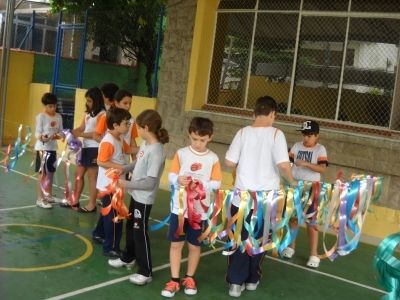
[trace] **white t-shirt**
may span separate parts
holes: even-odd
[[[237,132],[226,154],[225,158],[230,161],[237,164],[235,186],[235,188],[242,190],[261,191],[280,189],[280,175],[277,165],[284,162],[289,162],[286,139],[282,131],[273,127],[259,127],[247,126]],[[233,205],[239,205],[239,199],[233,199]]]
[[[207,216],[207,211],[205,211],[204,207],[209,207],[210,203],[210,193],[211,191],[208,184],[210,181],[221,182],[221,170],[218,157],[215,153],[208,149],[203,153],[197,152],[189,146],[178,150],[171,164],[171,168],[170,173],[174,173],[180,176],[190,176],[194,179],[202,182],[205,189],[205,199],[201,200],[203,205],[197,201],[195,202],[194,207],[195,212],[201,214],[202,220],[205,220]],[[177,214],[179,213],[179,190],[176,190],[174,194],[172,213]],[[183,201],[184,216],[187,217],[187,201]],[[186,191],[183,194],[183,199],[187,199]]]
[[[50,140],[46,142],[39,141],[39,136],[46,136],[50,137],[56,134],[61,134],[63,129],[62,117],[59,113],[55,113],[55,115],[51,116],[43,111],[36,116],[36,121],[35,136],[37,140],[35,144],[35,150],[39,151],[41,150],[54,151],[58,148],[57,144],[57,140]]]
[[[124,142],[122,138],[119,140],[114,137],[111,133],[107,132],[103,138],[99,145],[99,152],[97,160],[100,162],[109,161],[122,165],[125,165],[126,163],[124,151],[130,147]],[[107,169],[103,167],[99,166],[98,171],[98,175],[96,184],[96,188],[101,191],[107,191],[106,187],[111,183],[111,179],[106,176],[105,173]]]
[[[84,133],[96,132],[95,131],[95,130],[97,122],[99,116],[103,115],[105,112],[104,110],[99,112],[96,116],[92,117],[89,113],[86,113],[84,120],[85,124]],[[99,144],[96,140],[88,138],[83,138],[83,148],[98,148]]]
[[[308,148],[303,145],[303,142],[298,142],[291,148],[289,152],[290,160],[294,163],[298,160],[303,160],[309,162],[313,164],[324,164],[328,165],[327,153],[325,147],[322,145],[317,143],[314,147]],[[293,176],[295,180],[317,181],[321,181],[321,173],[313,171],[305,167],[297,166],[293,164],[292,171]]]

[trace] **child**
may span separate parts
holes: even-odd
[[[79,201],[84,185],[84,177],[86,172],[88,173],[89,187],[89,201],[86,207],[80,207],[78,212],[87,213],[96,212],[96,200],[97,196],[96,183],[98,171],[97,161],[98,149],[99,143],[92,138],[97,120],[100,116],[105,115],[105,111],[102,93],[99,88],[95,87],[88,90],[85,95],[86,101],[86,114],[80,126],[72,131],[72,134],[76,137],[83,137],[83,146],[80,155],[80,159],[77,163],[75,174],[75,182],[73,196],[73,203],[65,202],[60,205],[63,207],[79,207]]]
[[[127,133],[123,135],[125,142],[130,146],[130,150],[125,153],[125,163],[128,164],[130,160],[130,155],[134,159],[138,149],[135,139],[138,135],[137,129],[134,118],[129,119],[130,125],[129,129]],[[131,107],[132,101],[132,95],[129,91],[123,90],[119,90],[113,95],[113,100],[109,109],[110,111],[114,108],[121,108],[129,111]],[[98,119],[94,135],[94,139],[100,142],[107,130],[106,121],[106,117],[101,115]],[[100,217],[96,234],[92,236],[93,240],[101,244],[104,240],[104,234],[100,231],[101,225],[101,217]]]
[[[100,89],[102,93],[105,106],[106,110],[109,110],[113,103],[113,99],[115,94],[119,88],[116,84],[112,83],[106,83],[102,85]]]
[[[124,154],[130,150],[129,146],[124,141],[122,136],[129,131],[131,114],[126,110],[118,108],[114,108],[107,112],[107,125],[108,131],[102,140],[99,146],[99,151],[97,159],[97,163],[99,167],[96,187],[100,194],[104,194],[101,199],[102,203],[102,207],[107,207],[111,202],[112,194],[107,193],[107,186],[112,182],[105,174],[106,170],[110,168],[122,170],[126,163]],[[93,233],[93,237],[104,235],[103,248],[103,255],[111,257],[118,257],[120,253],[119,245],[122,233],[122,222],[114,223],[112,218],[116,217],[116,211],[112,208],[107,215],[101,216]]]
[[[35,150],[37,151],[36,160],[35,171],[41,173],[40,180],[38,180],[37,197],[36,206],[43,208],[52,208],[52,205],[48,202],[55,202],[55,200],[52,196],[52,191],[53,177],[56,170],[56,161],[57,139],[63,138],[63,128],[61,115],[56,112],[57,100],[56,95],[49,93],[45,93],[41,100],[45,110],[36,116],[36,125],[35,136],[37,140],[35,146]]]
[[[131,181],[119,180],[120,186],[130,190],[131,198],[129,209],[131,215],[126,224],[126,250],[120,259],[110,260],[108,262],[110,266],[114,267],[131,266],[136,262],[139,268],[137,273],[130,277],[131,282],[138,285],[143,285],[152,281],[152,265],[148,232],[148,223],[150,212],[154,203],[160,180],[164,167],[165,157],[163,144],[167,143],[169,140],[168,132],[162,126],[162,121],[160,116],[156,110],[145,110],[137,117],[138,131],[143,141],[138,152],[136,161],[132,164],[124,168],[125,172],[134,169]]]
[[[213,125],[212,121],[206,118],[196,117],[191,120],[188,132],[189,132],[190,146],[178,150],[172,162],[171,169],[169,175],[169,181],[175,188],[174,201],[170,219],[170,224],[168,238],[171,242],[170,251],[171,281],[167,282],[165,287],[160,294],[165,297],[173,297],[180,289],[181,283],[186,295],[195,295],[197,291],[196,283],[194,277],[200,258],[201,247],[198,239],[201,234],[205,218],[206,220],[207,208],[210,204],[210,191],[219,188],[221,183],[221,170],[218,156],[213,152],[207,148],[207,143],[211,141],[213,133]],[[179,185],[188,189],[192,189],[200,185],[206,192],[205,199],[194,203],[194,214],[188,212],[189,205],[184,200],[183,207],[180,207],[179,198]],[[188,241],[188,265],[186,275],[180,283],[180,268],[182,252],[185,241]],[[179,223],[179,211],[183,209],[184,215],[183,224]],[[198,216],[198,223],[194,224],[193,219],[189,219],[189,215],[193,216],[195,214]],[[187,198],[186,191],[184,192],[183,199]],[[183,225],[183,232],[178,231]]]
[[[118,90],[113,97],[113,101],[110,108],[111,109],[115,107],[124,109],[128,111],[130,110],[132,102],[132,95],[129,91],[125,90]],[[134,118],[131,118],[130,123],[131,124],[128,132],[123,136],[126,142],[131,148],[130,154],[131,154],[133,160],[138,148],[135,140],[138,136],[138,134]],[[99,118],[97,124],[96,123],[95,137],[94,137],[97,141],[101,141],[102,136],[105,134],[107,127],[106,128],[105,116]],[[125,158],[127,159],[127,163],[129,163],[129,155]]]
[[[290,159],[293,164],[293,177],[297,180],[302,180],[315,182],[319,182],[321,179],[321,175],[325,172],[328,165],[327,154],[325,147],[318,143],[319,135],[319,125],[316,121],[310,120],[306,120],[299,131],[301,131],[303,137],[302,142],[298,142],[290,149],[289,153]],[[310,206],[306,214],[311,216],[306,224],[309,238],[310,252],[310,256],[306,266],[313,268],[319,268],[320,259],[317,254],[318,238],[318,230],[312,222],[312,216],[315,214],[318,203],[313,202]],[[291,245],[282,252],[283,257],[288,258],[292,258],[295,252],[295,241],[293,241]],[[297,227],[297,223],[291,220],[290,226],[293,228]],[[314,197],[312,191],[310,193],[310,197]]]
[[[240,129],[236,134],[226,154],[225,162],[228,167],[236,168],[235,189],[255,191],[263,191],[278,190],[280,187],[280,173],[289,183],[296,184],[292,176],[287,149],[287,145],[285,137],[282,131],[272,126],[276,116],[277,106],[274,98],[267,96],[257,99],[254,110],[254,115],[255,119],[252,125]],[[226,279],[230,285],[229,290],[229,295],[233,297],[240,297],[241,293],[244,289],[251,290],[256,290],[261,276],[261,264],[264,253],[251,256],[238,250],[228,257],[228,267]],[[240,202],[240,198],[236,197],[232,200],[231,215],[233,216],[237,213]],[[244,227],[241,233],[242,240],[247,239],[248,233]]]

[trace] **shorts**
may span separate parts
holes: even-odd
[[[201,244],[202,243],[198,241],[198,239],[202,233],[203,229],[205,228],[206,222],[201,220],[200,229],[194,229],[190,226],[187,218],[184,218],[183,235],[176,237],[175,234],[179,226],[178,215],[171,213],[170,219],[170,223],[168,235],[168,240],[172,242],[186,241],[191,244],[195,246],[200,246]]]
[[[99,166],[97,164],[98,148],[96,147],[92,147],[94,148],[83,148],[81,149],[81,153],[79,154],[80,158],[77,161],[77,162],[80,166],[87,167],[95,167]]]
[[[40,152],[42,152],[44,161],[43,166],[45,174],[48,172],[53,173],[56,171],[56,164],[57,158],[56,151],[49,151],[46,150],[42,151],[36,151],[35,172],[37,172],[41,171],[42,164]]]

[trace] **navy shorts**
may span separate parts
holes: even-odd
[[[184,218],[183,235],[177,236],[176,238],[175,233],[178,228],[179,224],[178,219],[178,215],[171,213],[170,219],[170,223],[168,235],[168,240],[172,242],[186,241],[191,244],[196,246],[200,246],[201,244],[202,243],[198,241],[198,239],[202,233],[203,229],[205,228],[206,222],[202,221],[200,225],[201,228],[196,230],[194,229],[190,226],[187,218]]]
[[[98,148],[96,147],[92,147],[94,148],[82,148],[78,162],[78,164],[84,167],[95,167],[99,166],[97,164]]]
[[[43,167],[46,174],[46,171],[53,173],[56,171],[56,164],[57,158],[56,151],[45,151],[47,150],[41,152],[43,152],[43,158],[44,160]],[[36,154],[35,168],[35,172],[39,172],[42,165],[41,157],[40,152],[42,151],[37,151]]]

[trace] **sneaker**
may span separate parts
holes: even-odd
[[[182,281],[182,285],[184,288],[184,293],[187,295],[193,295],[197,294],[197,290],[196,285],[194,278],[190,277],[185,277]]]
[[[282,252],[282,256],[285,258],[290,259],[294,256],[295,252],[296,251],[292,248],[289,247],[285,248]]]
[[[53,206],[46,201],[48,200],[42,199],[37,199],[36,204],[37,206],[42,208],[51,209]]]
[[[161,295],[165,297],[169,297],[169,298],[174,296],[176,292],[178,292],[180,289],[180,285],[178,282],[171,280],[168,283],[167,281],[165,288],[161,291]]]
[[[61,203],[62,201],[62,199],[52,196],[47,196],[46,199],[48,203]]]
[[[259,283],[259,281],[255,282],[257,283],[246,283],[245,286],[246,290],[253,291],[255,291],[256,290]]]
[[[131,282],[137,285],[144,285],[151,282],[152,281],[152,277],[151,276],[147,277],[137,273],[129,277],[130,282]]]
[[[310,256],[308,261],[306,265],[308,266],[306,267],[314,268],[318,268],[320,263],[320,258],[317,256]]]
[[[130,262],[125,262],[123,261],[119,258],[115,259],[109,259],[108,261],[108,265],[115,268],[120,268],[124,266],[129,267],[130,267],[134,266],[135,262],[135,260],[133,260]]]
[[[245,286],[244,284],[240,285],[236,284],[230,284],[229,289],[229,295],[232,297],[239,297],[241,296],[241,292],[245,290]]]
[[[109,250],[111,251],[103,251],[103,255],[108,257],[115,258],[119,258],[121,256],[121,252],[119,251],[113,250]]]

